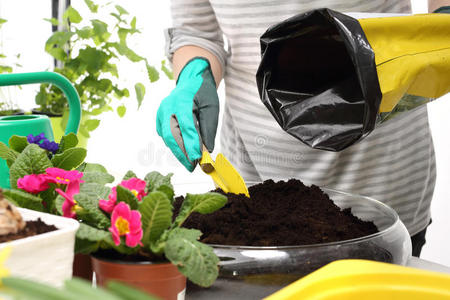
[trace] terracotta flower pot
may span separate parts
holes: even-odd
[[[176,266],[168,262],[166,263],[136,262],[129,262],[108,260],[97,256],[91,256],[93,269],[96,275],[96,281],[99,286],[104,286],[110,280],[116,280],[136,287],[150,294],[166,300],[184,300],[186,285],[186,278],[178,270]]]
[[[92,265],[90,256],[89,255],[78,253],[80,254],[75,254],[74,258],[73,267],[73,277],[76,277],[85,279],[89,281],[92,281],[93,273]]]

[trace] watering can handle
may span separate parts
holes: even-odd
[[[57,73],[51,72],[31,72],[29,73],[0,74],[0,86],[20,85],[38,83],[50,83],[62,90],[68,100],[69,106],[69,116],[67,125],[65,130],[65,134],[72,133],[77,133],[79,127],[81,116],[81,105],[78,93],[69,80],[65,77]]]

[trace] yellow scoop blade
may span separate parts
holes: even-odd
[[[214,162],[208,151],[203,151],[201,160],[199,164],[204,172],[211,176],[216,185],[222,189],[225,193],[243,194],[249,197],[249,193],[245,182],[241,176],[231,163],[227,160],[223,154],[219,153]]]

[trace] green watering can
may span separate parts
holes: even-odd
[[[69,116],[67,125],[65,130],[65,134],[72,133],[77,133],[79,127],[81,116],[81,105],[78,93],[69,80],[60,74],[51,72],[31,72],[33,73],[0,74],[0,86],[21,85],[25,84],[48,83],[55,85],[62,90],[68,100],[69,106]],[[54,142],[54,137],[50,119],[44,115],[13,115],[0,117],[0,141],[8,145],[9,138],[14,135],[25,136],[31,134],[36,135],[44,133],[47,139]],[[5,160],[0,158],[0,187],[5,188],[10,188],[9,175],[9,169]]]

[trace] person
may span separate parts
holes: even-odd
[[[413,255],[419,256],[425,241],[426,228],[430,222],[430,205],[436,179],[435,155],[429,126],[426,105],[405,113],[378,127],[362,141],[340,152],[329,152],[310,148],[282,130],[270,113],[261,102],[254,77],[261,58],[259,38],[269,27],[294,15],[324,6],[342,12],[411,13],[410,0],[375,0],[371,1],[347,0],[315,1],[293,0],[173,0],[171,4],[173,27],[166,30],[166,52],[172,63],[177,84],[173,91],[161,102],[156,119],[158,133],[179,161],[190,171],[194,169],[204,147],[211,152],[214,148],[219,112],[219,101],[216,89],[224,77],[225,83],[225,99],[220,138],[221,151],[238,170],[246,181],[258,182],[268,179],[279,180],[297,178],[308,184],[331,187],[340,190],[372,197],[387,204],[396,210],[412,237]]]

